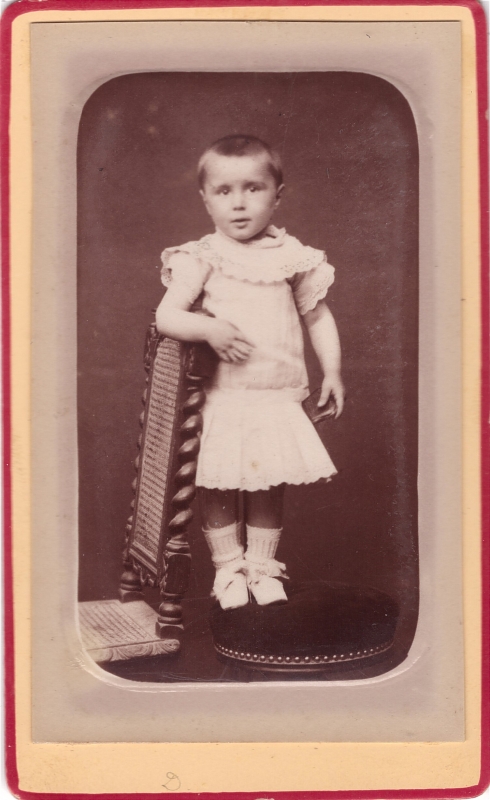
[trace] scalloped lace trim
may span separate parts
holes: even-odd
[[[274,485],[285,483],[289,485],[300,485],[314,483],[320,480],[324,480],[329,483],[337,473],[336,469],[326,475],[324,470],[318,470],[306,472],[302,469],[301,473],[286,475],[275,484],[263,479],[252,480],[242,479],[240,486],[226,484],[217,475],[215,479],[206,477],[196,483],[196,485],[211,489],[228,490],[233,490],[237,489],[250,492],[267,489]]]
[[[170,257],[175,253],[183,252],[218,269],[225,275],[254,283],[270,283],[282,281],[292,277],[298,273],[310,271],[324,262],[328,263],[324,251],[303,245],[294,237],[285,234],[282,244],[276,247],[255,245],[249,246],[224,242],[218,233],[207,235],[200,240],[164,250],[161,257],[163,265],[162,280],[165,286],[169,286],[171,279],[171,270],[168,265]],[[243,246],[243,252],[238,250]]]
[[[333,268],[321,278],[307,295],[302,297],[298,309],[302,315],[314,309],[320,301],[327,295],[328,291],[334,280],[334,275]]]
[[[168,288],[170,286],[171,280],[171,270],[167,267],[164,265],[161,270],[161,280],[163,285]],[[162,255],[162,262],[163,260],[163,253]]]

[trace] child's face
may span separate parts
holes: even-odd
[[[211,153],[206,162],[206,178],[201,194],[208,212],[217,228],[225,234],[238,241],[247,241],[262,232],[268,225],[275,210],[279,204],[283,186],[278,187],[268,167],[267,157],[263,155],[251,156],[223,156]]]

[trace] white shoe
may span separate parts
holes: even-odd
[[[258,605],[266,605],[284,603],[288,601],[283,584],[278,578],[287,578],[285,571],[285,565],[272,559],[265,559],[260,562],[253,561],[245,556],[247,565],[247,585]]]
[[[228,565],[226,565],[217,569],[215,580],[212,593],[218,600],[222,609],[226,610],[241,607],[248,604],[249,598],[246,578],[244,572],[245,562],[242,560],[238,560]]]

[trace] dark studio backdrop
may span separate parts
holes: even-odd
[[[327,297],[341,335],[347,402],[342,418],[326,423],[319,429],[340,474],[330,483],[289,488],[286,496],[284,532],[277,558],[287,563],[289,575],[300,580],[321,578],[371,585],[388,592],[402,604],[402,623],[408,642],[413,636],[417,615],[418,581],[417,534],[418,153],[415,124],[408,102],[391,83],[364,73],[333,72],[327,73],[141,73],[118,77],[101,86],[86,103],[80,125],[78,155],[79,250],[78,273],[78,365],[80,600],[116,597],[121,571],[121,554],[130,501],[145,375],[142,358],[146,328],[162,295],[158,266],[163,248],[199,238],[213,229],[197,191],[195,166],[206,145],[229,133],[252,133],[274,145],[282,155],[287,189],[274,221],[307,244],[326,251],[337,278]],[[193,567],[189,597],[208,596],[214,575],[197,518],[190,531]],[[320,374],[310,347],[306,349],[312,389],[319,385]]]

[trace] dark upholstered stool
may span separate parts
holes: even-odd
[[[301,673],[324,672],[330,668],[337,670],[345,663],[345,669],[378,659],[383,654],[388,654],[392,647],[399,611],[395,602],[390,596],[374,588],[353,586],[338,583],[316,582],[301,584],[285,581],[285,589],[288,596],[288,604],[261,607],[254,603],[240,608],[223,611],[217,602],[213,607],[210,620],[216,651],[222,659],[245,668],[280,673]]]

